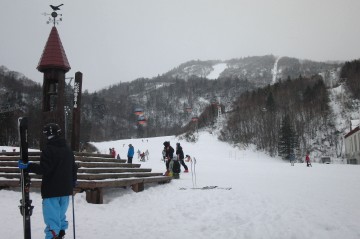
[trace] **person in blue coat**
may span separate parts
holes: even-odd
[[[295,160],[295,155],[292,151],[292,153],[290,153],[289,158],[289,160],[291,164],[291,166],[294,166]]]
[[[69,203],[69,196],[73,194],[73,188],[75,187],[77,179],[77,167],[75,163],[75,159],[74,154],[67,144],[64,138],[60,137],[61,133],[60,127],[54,123],[50,123],[44,126],[43,132],[47,139],[46,145],[41,153],[40,160],[40,164],[34,163],[29,163],[25,164],[20,158],[18,165],[20,169],[28,170],[30,172],[42,175],[41,194],[43,200],[42,204],[44,221],[46,225],[44,232],[45,232],[45,239],[59,239],[64,238],[66,229],[68,228],[68,222],[66,219],[66,213]]]
[[[132,144],[127,145],[129,146],[128,153],[127,152],[128,162],[126,163],[132,164],[132,160],[134,155],[134,146],[133,148]]]

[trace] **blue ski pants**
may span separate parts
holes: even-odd
[[[60,230],[66,230],[68,227],[68,223],[66,220],[66,213],[69,203],[69,196],[64,196],[60,197],[44,198],[42,203],[43,211],[43,216],[46,227],[44,231],[46,236],[45,235],[45,239],[51,239],[54,237],[53,233],[58,234]]]

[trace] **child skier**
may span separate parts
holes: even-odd
[[[166,141],[162,144],[164,145],[165,155],[166,167],[166,171],[165,175],[168,176],[170,172],[169,167],[169,166],[174,154],[174,149],[170,146],[170,142],[168,141]]]
[[[294,153],[290,153],[289,158],[289,160],[291,164],[291,166],[294,166],[295,158],[295,157]]]
[[[43,216],[46,227],[44,231],[47,239],[62,239],[65,235],[65,231],[68,227],[68,222],[66,219],[66,213],[69,203],[69,196],[73,194],[73,188],[75,187],[77,178],[77,167],[75,163],[75,158],[72,150],[68,147],[64,137],[61,137],[61,130],[58,124],[50,123],[44,126],[43,133],[47,138],[47,143],[40,156],[40,163],[30,163],[24,164],[20,158],[18,167],[21,169],[26,169],[30,172],[42,175],[41,194],[43,199],[42,204],[43,212]]]
[[[169,165],[170,173],[169,177],[170,176],[171,176],[175,179],[179,179],[180,175],[179,176],[180,172],[180,164],[178,159],[175,155],[175,157],[173,157]]]

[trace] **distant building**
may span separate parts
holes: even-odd
[[[345,146],[345,154],[347,161],[348,164],[360,164],[360,128],[358,125],[357,127],[353,129],[348,133],[344,136]]]

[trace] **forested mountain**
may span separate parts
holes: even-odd
[[[309,77],[318,74],[322,75],[325,81],[338,74],[342,64],[338,63],[322,62],[318,62],[307,60],[300,60],[295,58],[285,57],[278,57],[271,55],[266,56],[256,56],[234,59],[223,61],[218,60],[214,61],[189,61],[179,66],[164,74],[165,77],[170,77],[174,78],[187,79],[192,76],[207,77],[214,68],[214,67],[220,64],[226,65],[220,74],[219,78],[237,78],[243,80],[247,80],[253,83],[257,87],[262,87],[275,82],[279,79],[286,79],[290,76],[291,80],[300,76]]]
[[[318,132],[326,132],[325,138],[329,140],[333,143],[336,131],[329,104],[329,95],[321,76],[315,76],[310,78],[300,78],[277,83],[273,85],[243,94],[234,102],[235,111],[229,115],[227,125],[223,131],[222,139],[236,143],[240,143],[246,145],[251,144],[255,144],[259,149],[267,151],[274,155],[279,153],[286,157],[294,150],[302,153],[312,147],[309,143],[309,138],[315,138]],[[288,126],[287,130],[292,132],[285,132],[281,129]],[[287,137],[283,137],[286,133],[290,133]],[[286,144],[291,144],[287,148]]]
[[[355,60],[350,62],[346,62],[344,66],[342,68],[340,75],[340,81],[345,82],[348,87],[349,91],[350,91],[354,98],[360,100],[360,60]]]
[[[289,119],[294,130],[296,151],[308,148],[307,139],[322,130],[326,130],[330,138],[334,129],[331,120],[331,109],[329,109],[327,89],[338,81],[339,76],[350,79],[356,72],[350,62],[345,64],[347,70],[337,63],[321,63],[285,57],[270,56],[250,57],[225,61],[190,61],[154,78],[142,78],[129,82],[121,82],[93,93],[84,92],[82,96],[81,142],[98,141],[137,137],[150,137],[186,133],[191,136],[196,128],[213,127],[220,107],[224,119],[221,136],[223,140],[238,144],[245,144],[255,143],[261,149],[268,150],[272,155],[278,154],[280,133],[285,118]],[[17,144],[16,118],[20,115],[28,114],[33,125],[32,130],[33,146],[37,146],[41,127],[38,123],[41,110],[41,86],[18,74],[3,67],[0,70],[0,96],[2,108],[0,120],[7,126],[0,129],[0,143],[4,145]],[[219,65],[223,66],[216,79],[206,79]],[[6,107],[17,107],[15,111],[5,111]],[[71,96],[71,86],[67,86],[68,92]]]
[[[16,145],[18,142],[17,118],[27,114],[32,125],[29,129],[29,133],[35,136],[29,143],[32,145],[37,145],[40,134],[40,122],[37,118],[41,115],[41,110],[42,90],[41,85],[36,83],[25,77],[20,73],[8,70],[5,66],[0,66],[0,145]]]

